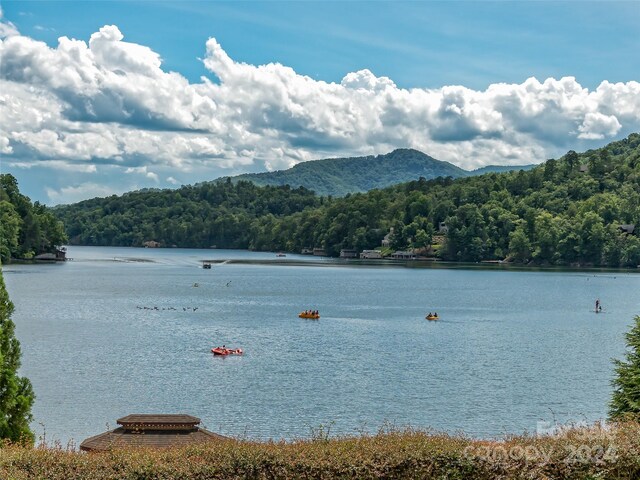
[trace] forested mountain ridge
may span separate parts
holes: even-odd
[[[29,259],[41,253],[53,253],[57,246],[63,245],[67,240],[62,223],[43,205],[38,202],[32,203],[30,199],[20,193],[16,179],[11,174],[0,174],[0,260],[6,263],[10,258]]]
[[[411,248],[429,250],[437,238],[435,255],[453,261],[507,260],[524,263],[635,266],[640,264],[640,240],[635,233],[620,230],[621,225],[640,224],[640,134],[631,134],[628,138],[581,154],[571,151],[559,159],[550,161],[530,170],[460,178],[421,179],[383,189],[348,195],[343,198],[317,197],[304,188],[258,187],[247,181],[211,183],[174,190],[133,193],[58,207],[54,211],[65,223],[73,242],[91,245],[140,245],[143,240],[156,240],[163,244],[187,247],[228,247],[299,252],[304,248],[322,247],[331,255],[337,255],[342,248],[368,249],[378,247],[383,237],[393,227],[392,248]],[[443,243],[436,234],[442,222],[448,230]]]
[[[142,246],[145,241],[154,240],[165,246],[170,246],[207,248],[214,245],[224,248],[247,248],[251,235],[251,224],[257,218],[289,215],[305,208],[319,206],[324,201],[305,188],[292,189],[288,186],[278,187],[259,187],[250,182],[239,182],[235,185],[229,180],[219,183],[209,182],[175,189],[135,191],[118,196],[91,199],[74,204],[54,207],[52,211],[63,221],[71,243],[85,245]]]
[[[526,165],[509,166],[497,165],[490,165],[473,170],[469,172],[469,176],[483,175],[489,173],[501,173],[513,171],[518,171],[523,170],[527,171],[537,167],[537,164],[530,164]]]
[[[388,188],[338,199],[315,210],[307,210],[279,220],[274,225],[261,219],[251,248],[296,251],[305,245],[322,246],[332,255],[337,255],[341,248],[369,249],[379,245],[383,236],[393,227],[392,247],[396,249],[412,248],[429,250],[441,223],[447,226],[445,241],[437,246],[436,255],[445,260],[472,262],[484,260],[503,260],[532,264],[635,266],[640,264],[640,239],[633,233],[622,231],[619,226],[640,223],[640,134],[632,134],[627,138],[597,150],[590,150],[581,154],[571,151],[558,160],[550,160],[532,170],[490,174],[459,179],[418,180]]]
[[[415,149],[397,149],[387,154],[374,156],[325,159],[303,162],[285,170],[239,175],[231,178],[232,182],[247,180],[260,186],[277,185],[303,186],[322,196],[343,196],[349,193],[357,193],[387,187],[423,177],[428,180],[439,177],[447,177],[458,178],[485,173],[497,169],[504,171],[531,168],[535,165],[503,167],[488,166],[472,171],[465,170],[445,161],[440,161]]]

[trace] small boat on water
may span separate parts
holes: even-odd
[[[221,356],[234,355],[241,355],[243,354],[243,350],[239,348],[235,349],[230,349],[223,346],[224,347],[215,347],[211,349],[211,352],[215,355]]]
[[[430,321],[434,321],[439,320],[439,316],[438,315],[428,314],[425,318]]]
[[[281,252],[280,252],[276,254],[276,257],[286,257],[286,254],[285,254]]]
[[[299,318],[312,319],[319,319],[320,317],[319,313],[306,312],[302,312],[298,314]]]

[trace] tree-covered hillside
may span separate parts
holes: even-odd
[[[495,171],[507,171],[532,168],[536,165],[516,166],[490,166],[471,171],[464,170],[448,162],[437,160],[419,151],[411,149],[398,149],[384,155],[361,157],[325,159],[300,163],[289,169],[278,171],[253,174],[247,174],[231,177],[232,181],[247,180],[260,186],[273,185],[289,185],[293,187],[301,186],[314,191],[317,195],[340,197],[350,193],[356,193],[383,188],[423,177],[428,180],[440,177],[458,178],[482,174]]]
[[[470,173],[447,162],[437,160],[419,151],[411,149],[397,149],[385,155],[317,160],[300,163],[287,170],[253,174],[245,174],[233,177],[231,181],[247,180],[261,186],[272,185],[280,185],[303,186],[322,196],[343,196],[349,193],[364,192],[377,188],[382,188],[422,177],[429,179],[450,176],[454,178],[466,176]]]
[[[508,166],[494,165],[490,165],[473,170],[469,172],[469,176],[483,175],[489,173],[501,173],[513,171],[527,170],[531,170],[537,166],[536,164],[530,164],[528,165]]]
[[[28,259],[42,253],[54,253],[56,246],[64,244],[67,240],[62,223],[43,205],[38,202],[31,203],[30,198],[20,194],[16,178],[9,174],[1,174],[0,179],[0,259],[4,262],[11,258]]]
[[[253,248],[297,250],[304,245],[324,246],[330,254],[337,254],[341,248],[371,248],[378,245],[382,236],[393,226],[392,247],[397,248],[422,248],[429,246],[441,222],[446,224],[448,232],[438,254],[441,258],[454,261],[509,260],[539,264],[583,264],[621,266],[640,265],[640,241],[636,235],[621,230],[619,226],[640,223],[640,134],[632,134],[627,139],[581,154],[571,151],[559,160],[551,160],[532,170],[487,175],[453,180],[449,179],[421,180],[336,200],[317,209],[305,211],[280,220],[275,225],[263,220],[255,234]]]
[[[220,183],[207,183],[175,189],[137,191],[118,196],[114,195],[106,198],[97,198],[70,205],[54,207],[53,212],[63,221],[72,244],[90,245],[141,246],[147,241],[157,241],[163,246],[170,246],[207,248],[214,245],[223,248],[247,248],[251,239],[253,222],[259,217],[272,218],[289,215],[305,208],[319,206],[322,200],[304,188],[292,189],[288,187],[258,187],[248,181],[234,184],[229,180]]]
[[[634,267],[640,263],[640,240],[630,228],[623,230],[619,226],[640,224],[640,134],[632,134],[628,138],[599,149],[578,154],[573,151],[528,171],[496,173],[458,179],[444,178],[418,180],[383,189],[336,198],[315,197],[304,189],[291,190],[287,187],[257,187],[247,182],[198,185],[174,191],[142,192],[84,202],[55,209],[75,242],[94,245],[139,245],[146,240],[156,240],[166,245],[205,247],[210,245],[267,250],[301,251],[304,247],[322,247],[331,255],[337,255],[342,248],[370,249],[379,246],[383,236],[393,227],[392,248],[428,249],[436,239],[438,256],[451,261],[509,260],[539,264],[584,264]],[[449,230],[444,240],[435,235],[443,222]],[[275,198],[278,208],[271,208]]]

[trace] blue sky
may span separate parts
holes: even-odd
[[[129,41],[149,46],[163,57],[165,69],[180,72],[194,83],[207,73],[198,59],[204,55],[204,44],[209,37],[215,37],[235,60],[257,65],[276,61],[291,67],[298,73],[322,80],[339,82],[346,73],[366,68],[376,75],[391,77],[399,87],[437,88],[446,85],[461,85],[480,90],[496,82],[519,83],[532,76],[542,80],[549,77],[574,76],[584,87],[595,88],[605,78],[612,82],[635,80],[640,69],[640,2],[576,2],[491,2],[473,1],[420,2],[350,1],[337,2],[291,1],[178,2],[58,1],[2,1],[5,17],[15,23],[22,33],[55,46],[60,35],[86,40],[103,25],[116,24]]]
[[[235,2],[119,2],[1,1],[3,29],[0,86],[5,97],[0,150],[3,171],[13,173],[31,199],[53,204],[147,187],[165,187],[212,179],[222,175],[286,168],[296,163],[324,157],[384,153],[396,147],[414,147],[468,169],[488,164],[532,164],[568,151],[600,146],[639,129],[640,2],[314,2],[243,1]]]

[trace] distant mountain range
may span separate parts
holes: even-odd
[[[290,169],[270,172],[238,175],[230,178],[234,183],[240,180],[250,181],[259,186],[271,185],[276,186],[289,185],[293,187],[302,186],[324,196],[343,196],[349,193],[364,192],[374,189],[378,189],[424,177],[427,180],[439,177],[449,177],[457,178],[509,171],[532,169],[536,165],[508,166],[487,166],[471,171],[467,171],[448,162],[438,160],[417,150],[411,149],[397,149],[387,154],[375,156],[324,159],[299,163]]]

